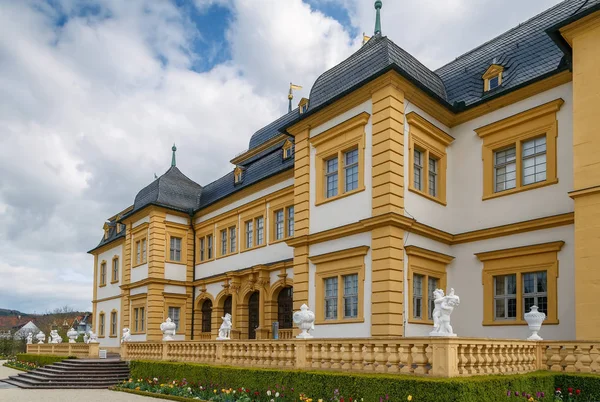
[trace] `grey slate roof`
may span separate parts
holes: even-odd
[[[292,121],[296,119],[300,116],[299,110],[300,109],[296,108],[264,127],[255,132],[252,136],[250,140],[248,149],[252,149],[260,145],[281,134],[279,130],[280,127],[287,124]]]
[[[112,221],[108,223],[109,227],[108,235],[106,239],[102,235],[102,238],[98,245],[88,252],[91,252],[105,245],[125,236],[126,230],[124,224],[121,228],[121,232],[117,232],[116,221]]]
[[[196,183],[183,174],[177,167],[172,166],[169,170],[139,192],[135,198],[133,210],[126,215],[130,215],[150,204],[163,206],[185,212],[191,212],[197,210],[200,206],[199,202],[202,190],[202,186]]]

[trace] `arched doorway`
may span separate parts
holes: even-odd
[[[226,315],[228,312],[231,316],[232,314],[232,296],[230,295],[224,300],[223,309],[223,315]]]
[[[288,329],[293,327],[292,315],[293,315],[293,287],[284,287],[280,292],[278,296],[278,320],[280,329]]]
[[[208,299],[203,302],[201,309],[202,317],[202,332],[205,333],[210,333],[212,328],[212,322],[211,318],[212,312],[212,301]]]
[[[256,339],[256,329],[259,325],[259,292],[255,291],[249,298],[248,305],[248,339]]]

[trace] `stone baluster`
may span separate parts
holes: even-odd
[[[415,366],[414,373],[417,374],[427,374],[427,365],[428,361],[426,351],[427,345],[421,344],[416,344],[411,348],[412,361]]]
[[[363,344],[355,343],[352,344],[351,359],[351,365],[350,369],[355,370],[360,370],[360,371],[364,370],[363,361]]]
[[[321,368],[324,369],[328,369],[331,367],[330,352],[330,344],[325,341],[324,341],[321,348],[321,360],[322,360],[321,364]]]
[[[499,363],[500,359],[499,357],[500,349],[500,345],[496,344],[492,344],[491,346],[490,344],[491,354],[491,367],[492,373],[500,373],[502,370],[501,366]]]
[[[387,372],[387,357],[385,352],[387,345],[382,343],[378,343],[374,345],[374,370],[378,372]]]
[[[352,361],[351,344],[347,343],[343,343],[342,346],[341,365],[343,370],[350,370],[352,367]]]
[[[314,343],[310,345],[310,346],[312,353],[311,352],[312,360],[312,365],[311,363],[312,368],[316,369],[320,369],[321,367],[321,362],[320,345],[318,344],[314,344]]]
[[[564,371],[567,372],[574,372],[576,371],[575,367],[575,363],[577,360],[574,354],[575,348],[575,346],[571,344],[568,344],[564,346],[565,355],[562,363],[565,366]]]
[[[507,363],[507,345],[505,344],[500,344],[498,350],[498,363],[500,367],[500,373],[505,373],[509,372],[509,368]]]
[[[295,344],[286,344],[285,365],[286,367],[290,368],[295,366],[296,347]]]
[[[591,345],[581,345],[576,348],[575,353],[576,360],[575,367],[577,372],[586,373],[591,373],[591,364],[592,360],[589,354],[591,350]]]
[[[368,343],[366,344],[365,344],[364,365],[364,370],[367,371],[373,371],[374,369],[374,347],[372,343]]]
[[[280,367],[285,367],[286,359],[286,344],[280,343],[279,342],[279,347],[278,360],[277,365]]]
[[[596,373],[600,373],[600,344],[596,344],[591,347],[590,354],[591,365],[590,366],[592,372]]]
[[[555,371],[562,372],[562,367],[561,365],[562,359],[560,355],[561,347],[555,344],[552,344],[547,347],[546,354],[548,361],[547,365],[549,366],[551,371]]]
[[[413,372],[413,366],[412,368],[413,363],[412,354],[411,350],[413,345],[405,344],[400,344],[398,347],[399,352],[400,366],[400,372],[403,374],[409,374]]]
[[[394,343],[390,343],[386,348],[385,353],[387,357],[386,368],[389,373],[399,373],[399,362],[398,345]]]
[[[332,353],[331,354],[331,368],[336,370],[341,369],[341,359],[340,348],[340,344],[336,342],[332,344],[331,349]]]

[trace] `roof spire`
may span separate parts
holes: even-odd
[[[171,166],[174,167],[176,166],[176,153],[177,149],[175,143],[174,143],[172,147],[172,161]]]
[[[288,113],[292,111],[292,110],[293,90],[297,90],[302,89],[302,86],[296,85],[290,82],[290,87],[288,96],[289,104],[288,109]]]
[[[376,10],[376,19],[374,35],[381,35],[381,27],[380,10],[382,7],[382,1],[380,0],[376,0],[374,5]]]

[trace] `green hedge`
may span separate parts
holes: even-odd
[[[36,363],[40,366],[43,366],[51,364],[62,361],[66,359],[73,359],[76,357],[47,355],[23,354],[19,354],[16,356],[16,360],[27,362],[32,362]]]
[[[380,398],[398,401],[406,401],[411,394],[414,402],[429,401],[460,402],[507,401],[507,390],[529,393],[534,395],[538,392],[543,392],[549,395],[553,394],[556,376],[548,372],[537,372],[524,375],[483,376],[464,378],[441,379],[406,375],[361,374],[264,369],[254,369],[194,364],[151,361],[131,361],[130,368],[132,378],[149,378],[160,377],[162,381],[166,379],[185,379],[189,382],[212,383],[217,387],[248,388],[255,390],[273,389],[277,384],[292,388],[296,394],[303,393],[315,400],[319,398],[329,400],[337,388],[343,397],[357,399],[364,398],[364,402],[379,402]]]
[[[600,401],[600,376],[592,374],[555,374],[555,387],[562,389],[563,395],[569,388],[580,389],[584,397],[582,399],[586,401]]]

